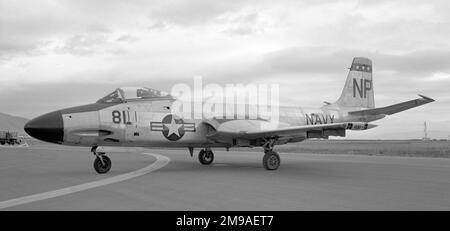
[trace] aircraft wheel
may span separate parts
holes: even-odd
[[[103,164],[99,157],[96,157],[96,158],[93,165],[96,172],[100,174],[104,174],[108,172],[111,169],[112,163],[109,157],[108,157],[104,155],[100,158],[102,158],[104,163]]]
[[[267,151],[263,158],[263,165],[266,170],[276,170],[280,166],[281,160],[280,162],[280,157],[276,152],[272,151]]]
[[[201,164],[205,165],[209,165],[213,162],[214,158],[214,155],[212,151],[210,150],[201,150],[198,157]]]

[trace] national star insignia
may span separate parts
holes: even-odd
[[[174,134],[179,137],[180,137],[179,130],[180,127],[184,125],[182,124],[177,124],[175,121],[174,117],[172,117],[171,122],[170,124],[162,124],[169,129],[168,136],[172,135],[173,134]]]

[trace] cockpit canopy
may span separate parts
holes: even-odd
[[[122,88],[117,88],[116,90],[104,97],[97,101],[97,103],[123,103],[129,101],[158,98],[174,98],[169,94],[165,92],[153,89],[144,87],[120,87]]]

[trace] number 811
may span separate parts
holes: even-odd
[[[113,110],[115,111],[112,111],[112,122],[116,124],[121,124],[119,123],[127,124],[131,124],[130,117],[130,112],[128,111],[123,111],[121,112],[117,110]]]

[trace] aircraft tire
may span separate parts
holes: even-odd
[[[204,165],[210,165],[212,163],[214,159],[214,155],[212,151],[211,150],[207,151],[205,150],[201,150],[199,153],[198,157],[201,164]]]
[[[279,167],[281,162],[280,157],[275,151],[267,151],[263,158],[263,165],[266,170],[275,170]]]
[[[104,174],[108,172],[109,172],[110,168],[111,170],[112,163],[110,158],[104,155],[102,157],[104,164],[104,166],[102,163],[99,157],[96,157],[96,158],[93,165],[96,172],[100,174]]]

